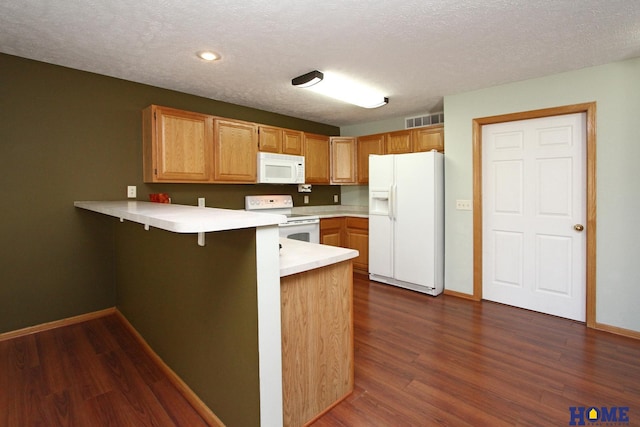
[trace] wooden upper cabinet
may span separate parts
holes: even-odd
[[[369,154],[384,154],[385,134],[376,134],[374,135],[370,135],[357,138],[357,182],[360,184],[368,184],[369,180]]]
[[[435,125],[426,127],[413,129],[413,138],[414,150],[415,152],[436,150],[440,152],[444,152],[444,125]]]
[[[300,131],[296,131],[287,129],[282,129],[282,154],[299,155],[304,155],[304,133]]]
[[[143,127],[143,182],[188,183],[257,183],[257,150],[268,152],[305,156],[305,182],[311,184],[369,184],[369,154],[395,154],[436,150],[444,152],[444,124],[439,124],[425,127],[357,137],[332,137],[220,117],[154,105],[150,105],[142,111]]]
[[[275,127],[259,125],[259,150],[265,152],[270,152],[303,156],[303,144],[304,136],[303,132]]]
[[[386,148],[385,150],[386,154],[395,154],[408,153],[412,152],[413,148],[412,141],[412,134],[411,130],[402,130],[388,133],[386,139]]]
[[[282,130],[278,128],[260,125],[258,126],[259,138],[259,151],[268,152],[280,153],[282,148]]]
[[[331,184],[356,184],[356,137],[330,137],[331,157]]]
[[[213,116],[185,111],[160,106],[152,105],[142,111],[143,133],[143,176],[145,182],[211,182],[213,178]]]
[[[240,121],[216,118],[214,122],[214,157],[215,161],[214,174],[214,180],[218,182],[241,183],[255,183],[257,179],[257,155],[258,139],[257,124]]]
[[[311,184],[330,184],[330,138],[327,136],[304,133],[304,140],[305,172],[305,182]]]

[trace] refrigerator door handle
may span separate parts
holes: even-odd
[[[395,220],[396,216],[396,191],[397,187],[394,183],[390,186],[389,193],[389,217],[391,220]]]

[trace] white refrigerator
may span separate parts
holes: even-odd
[[[435,296],[443,292],[444,270],[444,215],[443,154],[436,151],[391,155],[369,155],[369,276],[372,280],[405,288]]]

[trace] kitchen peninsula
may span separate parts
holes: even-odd
[[[117,308],[162,359],[226,425],[294,425],[309,415],[295,408],[297,395],[305,399],[323,395],[311,416],[315,416],[335,401],[326,399],[326,388],[318,390],[300,381],[300,363],[288,370],[287,357],[300,349],[312,356],[334,357],[323,362],[334,369],[341,369],[341,385],[334,394],[338,400],[349,394],[353,386],[352,293],[351,262],[357,251],[279,239],[277,224],[283,221],[283,216],[222,209],[123,201],[119,202],[76,202],[74,206],[118,218],[121,222],[113,221],[115,241]],[[320,354],[307,347],[301,347],[312,341],[307,334],[328,330],[333,339],[342,332],[340,345],[346,345],[342,353]],[[287,321],[313,315],[324,316],[312,322],[296,320],[299,325],[326,325],[334,328],[296,329],[297,335],[288,332]],[[312,299],[328,291],[348,302],[320,308],[323,299]],[[342,327],[334,320],[339,306],[343,308],[346,321]],[[193,233],[204,233],[203,247]],[[320,285],[315,291],[302,283]],[[279,255],[278,242],[284,245]]]

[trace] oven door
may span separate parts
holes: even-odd
[[[279,225],[279,235],[286,238],[314,243],[320,243],[319,234],[319,220],[290,221]]]

